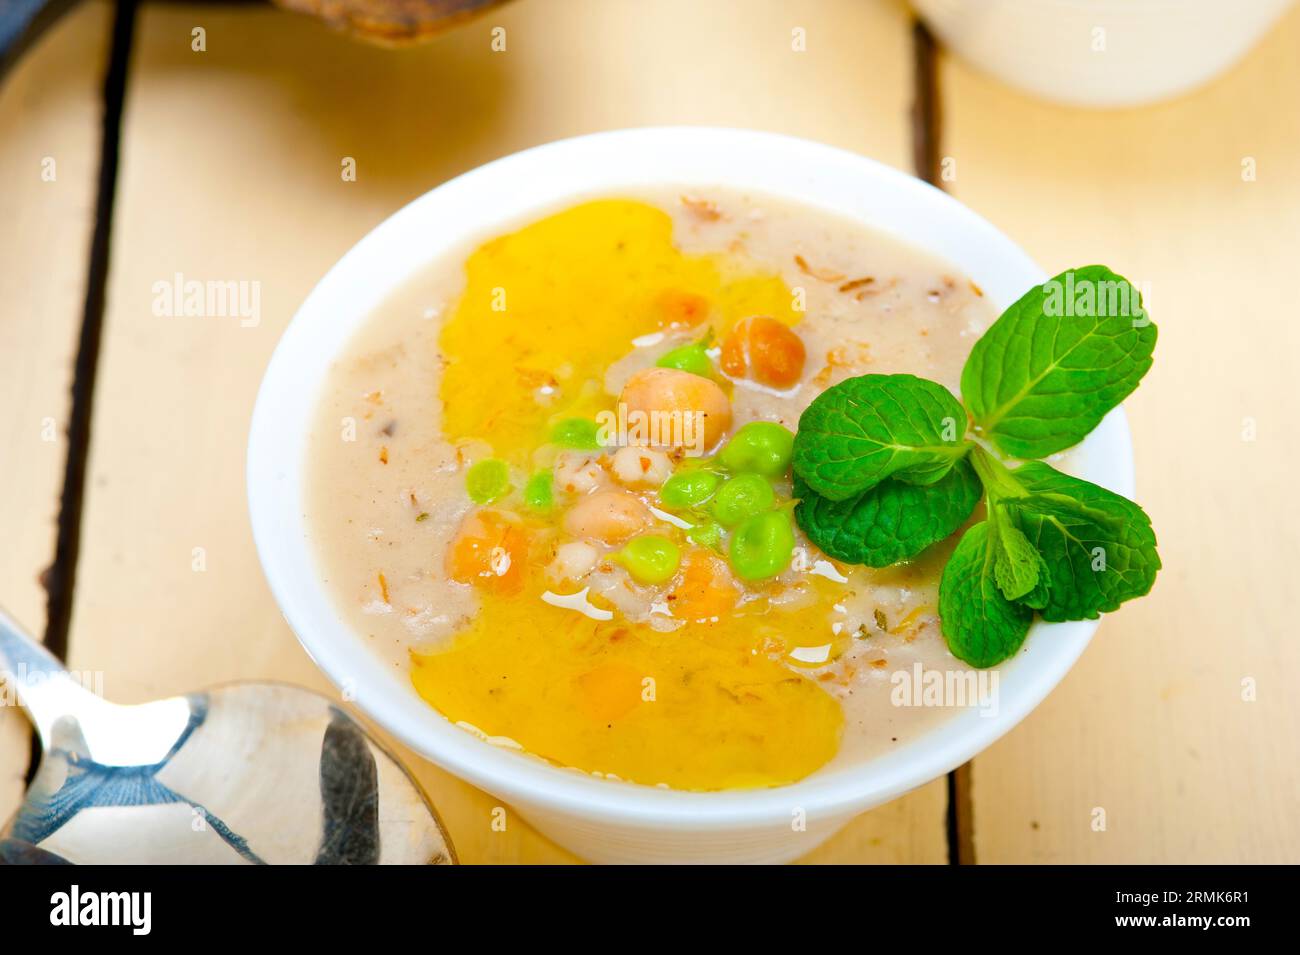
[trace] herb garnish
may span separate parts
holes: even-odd
[[[1048,621],[1091,619],[1149,591],[1161,566],[1149,518],[1135,502],[1034,460],[1076,445],[1135,388],[1151,365],[1156,333],[1132,284],[1101,265],[1068,271],[1031,290],[1004,312],[974,346],[960,377],[965,406],[941,385],[910,375],[867,375],[846,380],[820,394],[802,414],[793,450],[795,518],[813,543],[836,559],[880,568],[913,557],[961,527],[983,498],[986,517],[966,530],[943,571],[938,602],[942,628],[952,654],[976,667],[990,667],[1012,656],[1022,644],[1036,612]],[[1009,467],[993,451],[1025,461]]]

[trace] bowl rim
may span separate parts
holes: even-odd
[[[813,818],[849,815],[893,799],[956,768],[1005,734],[1045,698],[1077,660],[1098,626],[1098,620],[1050,624],[1037,620],[1019,655],[1000,667],[997,714],[991,716],[969,709],[955,713],[896,750],[773,788],[692,792],[605,780],[489,743],[451,722],[421,700],[342,618],[317,571],[302,504],[304,466],[313,410],[330,364],[373,307],[436,256],[564,202],[648,186],[720,186],[787,199],[847,216],[944,259],[979,284],[996,308],[1004,308],[1048,275],[994,226],[947,194],[893,167],[836,147],[771,132],[704,126],[668,126],[615,130],[556,141],[508,155],[449,180],[403,207],[362,238],[320,280],[288,324],[266,368],[251,419],[246,472],[249,511],[257,553],[277,605],[311,659],[360,711],[423,757],[499,798],[591,821],[683,830],[730,830],[789,821],[794,808]],[[1116,408],[1075,452],[1077,471],[1087,479],[1132,497],[1134,480],[1131,440],[1122,408]]]

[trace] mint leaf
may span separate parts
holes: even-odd
[[[793,495],[800,500],[794,511],[796,521],[811,541],[827,555],[845,562],[883,568],[915,555],[951,534],[967,520],[983,494],[980,482],[969,462],[960,461],[934,484],[922,486],[888,478],[866,491],[842,501],[831,501],[815,493],[797,473],[794,478]]]
[[[1040,458],[1077,444],[1115,407],[1134,390],[1150,366],[1157,333],[1143,309],[1136,289],[1125,279],[1101,265],[1067,271],[1026,293],[1004,313],[975,344],[962,371],[962,396],[972,414],[976,428],[1006,454],[1026,459]]]
[[[1149,593],[1161,564],[1150,520],[1139,505],[1103,488],[1062,473],[1041,462],[1031,462],[1009,472],[1024,493],[1004,501],[1030,542],[1042,556],[1049,576],[1046,598],[1038,609],[1047,621],[1092,619],[1118,608],[1123,602]]]
[[[964,439],[968,415],[955,397],[940,384],[910,375],[871,375],[847,379],[821,393],[802,414],[793,447],[793,469],[814,492],[831,501],[842,501],[868,490],[891,475],[912,484],[931,484],[942,478],[965,454],[970,446]]]
[[[1019,601],[1030,595],[1037,589],[1041,578],[1045,584],[1048,573],[1044,562],[1037,550],[1002,507],[992,507],[990,511],[990,527],[994,552],[994,579],[1004,596],[1010,601]]]
[[[1033,609],[1007,599],[998,587],[994,576],[995,548],[990,545],[990,524],[983,520],[965,532],[945,567],[940,585],[939,608],[942,630],[953,655],[974,667],[986,668],[1010,658],[1023,643],[1033,616]]]
[[[1018,598],[1017,602],[1032,609],[1041,611],[1047,604],[1049,597],[1051,575],[1045,562],[1039,554],[1040,568],[1037,581],[1034,587],[1022,597]]]

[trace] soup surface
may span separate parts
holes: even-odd
[[[372,315],[330,374],[310,441],[308,515],[322,573],[356,632],[410,677],[421,696],[448,719],[494,742],[585,772],[645,784],[703,790],[783,784],[832,765],[868,758],[917,737],[952,710],[895,704],[893,675],[923,670],[963,671],[941,637],[936,610],[938,574],[952,541],[885,571],[839,564],[822,554],[792,525],[789,469],[766,467],[764,455],[821,390],[853,374],[909,372],[941,382],[955,392],[968,349],[996,316],[977,287],[935,258],[827,212],[727,191],[664,191],[583,201],[437,262]]]

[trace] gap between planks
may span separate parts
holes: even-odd
[[[55,556],[40,579],[48,595],[44,646],[61,660],[66,658],[79,548],[92,408],[103,321],[123,107],[128,63],[138,0],[117,0],[103,89],[104,106],[94,228],[92,232],[84,308],[71,386],[72,399],[67,426],[68,445],[57,525]],[[39,737],[32,732],[26,783],[29,787],[42,755]]]
[[[138,0],[116,0],[109,60],[103,88],[104,108],[99,175],[84,308],[72,383],[72,401],[68,424],[68,447],[57,527],[57,540],[54,561],[41,578],[47,593],[47,619],[44,641],[46,648],[63,660],[66,656],[78,556],[93,403],[103,323],[119,153],[121,125],[128,64]]]

